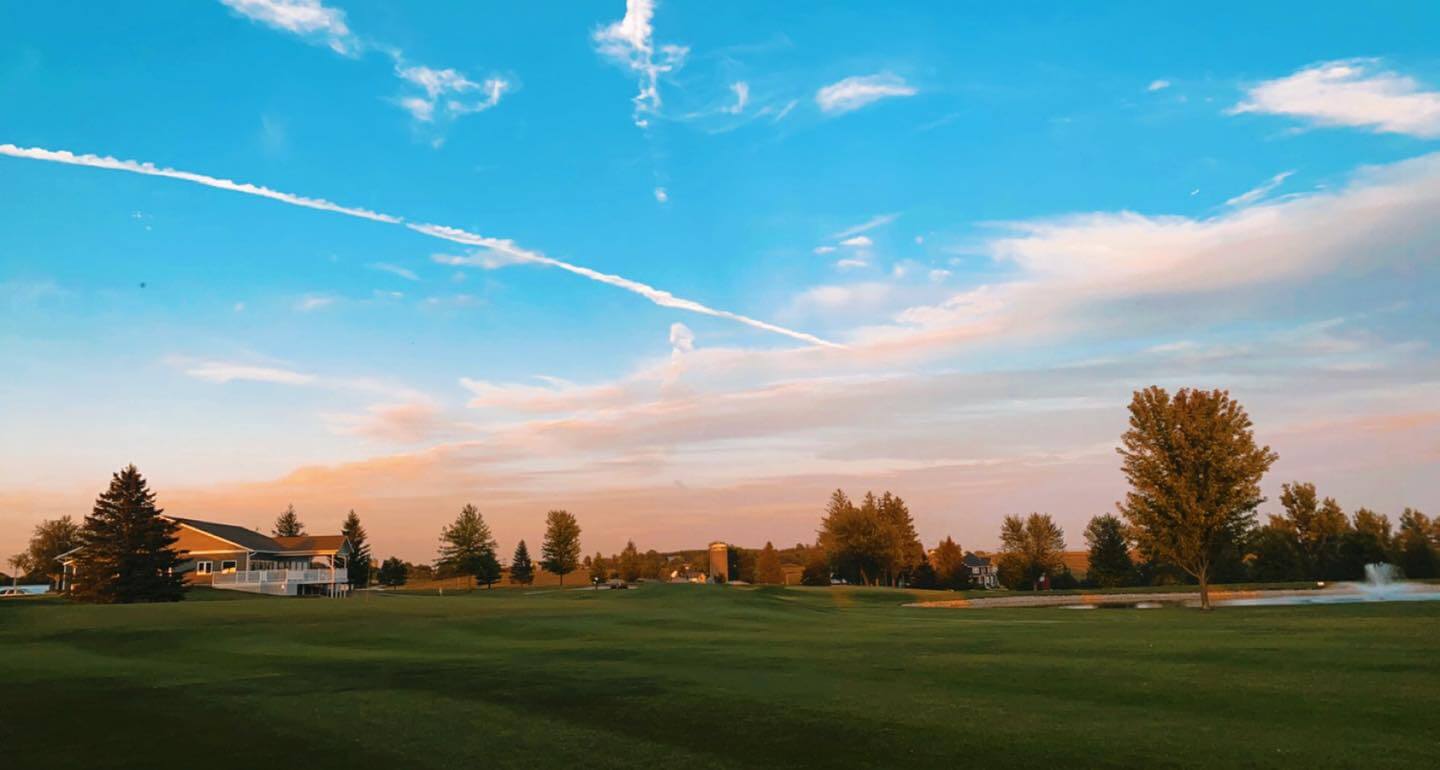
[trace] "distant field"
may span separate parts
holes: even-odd
[[[0,768],[329,767],[341,768],[654,767],[676,768],[903,767],[1437,767],[1440,758],[1440,603],[1194,610],[915,610],[898,606],[924,592],[654,585],[631,591],[481,591],[455,596],[378,595],[346,600],[252,598],[207,591],[180,605],[92,607],[42,600],[0,601]]]

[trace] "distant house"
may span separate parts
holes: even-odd
[[[990,557],[977,554],[973,552],[966,552],[963,557],[963,562],[970,572],[971,580],[977,586],[988,589],[999,588],[997,568]]]
[[[239,526],[164,515],[180,526],[175,548],[183,559],[179,568],[187,584],[211,586],[215,588],[285,596],[310,595],[338,596],[349,591],[347,561],[354,549],[343,535],[268,536]],[[64,568],[61,590],[66,590],[74,576],[75,562],[73,551],[60,557]]]

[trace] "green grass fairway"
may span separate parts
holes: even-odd
[[[496,591],[441,597],[394,595],[344,600],[247,599],[160,605],[98,607],[29,600],[0,602],[0,765],[9,770],[203,767],[392,768],[605,767],[650,768],[941,767],[993,768],[1168,767],[1440,767],[1440,603],[1194,610],[930,610],[899,607],[911,595],[897,591],[656,585],[633,591]]]

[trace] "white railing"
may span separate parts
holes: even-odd
[[[211,581],[215,585],[256,585],[274,583],[343,583],[348,581],[347,568],[337,568],[333,570],[325,568],[323,569],[288,570],[261,570],[239,571],[231,573],[215,573]]]

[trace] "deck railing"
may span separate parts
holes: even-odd
[[[333,570],[325,568],[321,569],[287,570],[259,570],[239,571],[228,573],[215,573],[211,582],[215,585],[233,585],[279,583],[343,583],[348,581],[347,568],[337,568]]]

